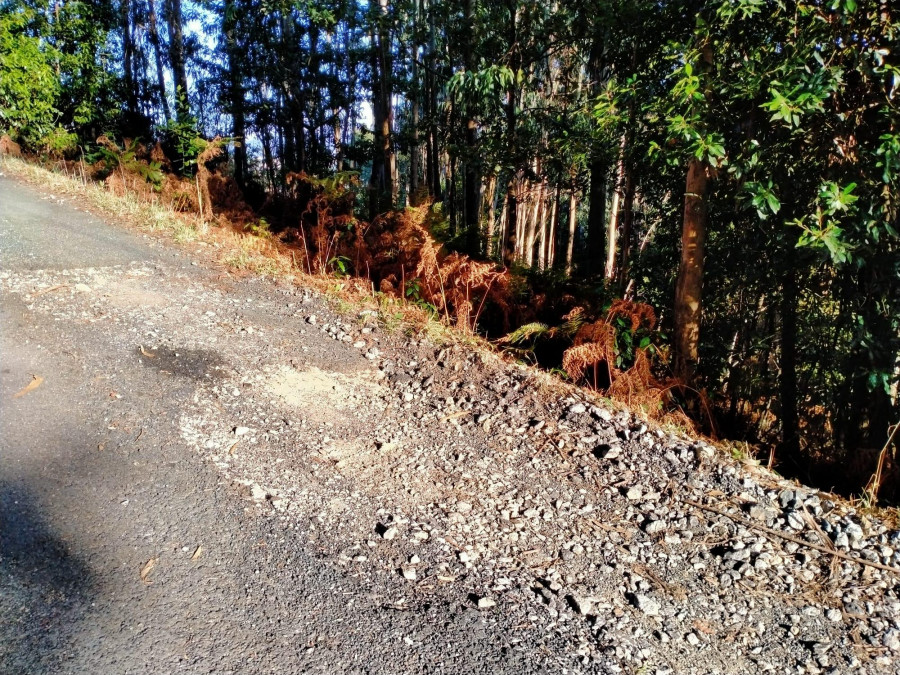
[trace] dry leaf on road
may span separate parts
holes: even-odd
[[[151,558],[143,565],[140,571],[140,578],[143,583],[148,584],[154,583],[148,578],[150,573],[155,566],[156,562],[156,558]]]
[[[13,398],[18,398],[23,396],[38,388],[43,382],[44,378],[37,375],[33,375],[32,380],[29,384],[15,394],[14,394]]]

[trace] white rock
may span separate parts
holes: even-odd
[[[638,594],[634,594],[632,597],[632,602],[637,609],[649,616],[658,616],[660,612],[661,607],[659,603],[646,595]]]
[[[487,597],[480,597],[477,602],[477,607],[480,609],[489,609],[496,606],[496,602],[492,599]]]

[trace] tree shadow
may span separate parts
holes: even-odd
[[[55,534],[41,514],[40,503],[23,483],[0,480],[0,673],[60,673],[70,639],[90,605],[90,589],[95,583],[87,566],[69,551],[68,545]]]

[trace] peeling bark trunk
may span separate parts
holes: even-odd
[[[689,163],[685,194],[684,216],[681,243],[681,257],[676,287],[674,314],[675,326],[674,337],[675,359],[675,374],[686,383],[690,383],[696,370],[699,356],[699,338],[702,307],[701,300],[707,221],[707,205],[706,200],[708,184],[707,164],[693,158]]]

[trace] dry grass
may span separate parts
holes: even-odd
[[[83,175],[70,173],[61,163],[56,167],[66,173],[50,170],[19,159],[5,157],[0,160],[0,166],[5,172],[18,177],[58,196],[83,198],[93,207],[108,217],[115,217],[147,231],[168,233],[179,242],[195,241],[203,237],[203,227],[194,217],[186,217],[157,200],[147,200],[131,192],[117,194],[107,189],[103,184],[92,182]]]

